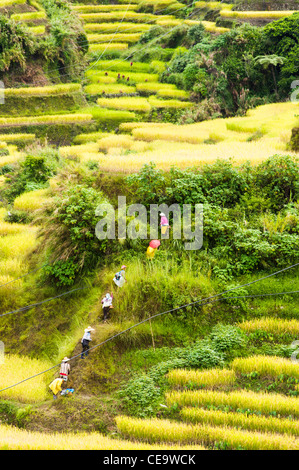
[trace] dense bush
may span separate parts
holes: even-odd
[[[5,200],[10,203],[18,196],[24,192],[44,188],[47,184],[49,178],[55,175],[60,163],[60,156],[58,151],[51,148],[46,147],[42,149],[37,149],[27,154],[17,167],[13,169],[13,172],[6,185],[2,189],[1,193]]]
[[[50,270],[49,274],[58,280],[59,284],[65,284],[75,280],[75,275],[84,268],[88,270],[94,268],[105,251],[107,244],[107,240],[100,241],[96,238],[95,229],[98,219],[94,213],[99,204],[106,201],[102,194],[90,187],[81,184],[64,188],[54,199],[53,205],[45,210],[42,234],[45,244],[51,248],[51,256],[55,263]]]
[[[0,39],[0,72],[7,72],[13,64],[18,66],[23,70],[25,69],[28,58],[32,56],[36,50],[37,47],[34,35],[28,31],[28,29],[21,24],[16,22],[1,14],[0,15],[0,28],[1,32]]]
[[[203,226],[203,247],[211,259],[217,260],[216,264],[222,273],[226,272],[229,281],[231,271],[236,275],[271,266],[281,266],[298,260],[299,239],[298,235],[299,219],[298,204],[291,201],[298,201],[299,163],[295,157],[275,155],[255,167],[248,164],[237,167],[230,162],[221,160],[209,165],[203,165],[199,168],[182,170],[173,167],[168,173],[157,169],[154,164],[145,165],[138,173],[127,178],[128,183],[138,197],[138,201],[150,208],[150,204],[178,204],[182,207],[186,204],[203,204],[204,221]],[[174,222],[170,211],[170,226]]]

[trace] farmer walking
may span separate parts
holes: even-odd
[[[81,340],[82,346],[81,360],[88,356],[89,345],[91,340],[91,331],[94,331],[94,329],[89,326],[84,330],[84,334]]]
[[[68,357],[65,357],[62,361],[60,369],[60,378],[61,378],[66,382],[67,382],[70,371],[70,364],[68,363],[69,359]]]
[[[125,276],[125,269],[128,267],[124,265],[122,265],[120,271],[116,273],[113,279],[114,283],[119,287],[122,287],[126,281]]]
[[[107,293],[102,300],[103,316],[104,314],[103,321],[105,322],[107,321],[109,310],[114,307],[112,305],[113,299],[113,294]]]

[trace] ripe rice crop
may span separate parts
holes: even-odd
[[[246,358],[235,358],[231,364],[232,369],[237,373],[247,374],[254,371],[263,376],[276,377],[281,374],[289,375],[299,379],[299,370],[298,365],[293,363],[288,359],[279,357],[271,356],[254,356]]]
[[[256,393],[244,390],[229,393],[206,390],[199,390],[195,391],[188,391],[176,392],[174,391],[166,394],[167,404],[170,406],[176,403],[183,407],[188,406],[199,406],[216,405],[214,406],[225,405],[229,406],[235,409],[248,409],[254,411],[259,411],[264,414],[268,414],[274,412],[283,416],[289,416],[291,415],[297,418],[299,417],[299,399],[292,397],[287,397],[282,395],[271,393]]]
[[[0,389],[7,387],[25,379],[42,371],[47,370],[50,366],[49,362],[43,360],[32,359],[28,357],[5,354],[4,363],[0,365]],[[41,401],[50,397],[51,395],[47,390],[47,382],[50,378],[49,373],[44,373],[30,380],[30,386],[28,382],[21,383],[17,386],[0,393],[0,398],[16,399],[22,402],[29,403]]]
[[[13,223],[6,222],[2,220],[0,220],[0,237],[8,235],[11,235],[20,233],[24,232],[24,226],[23,224]],[[30,226],[29,229],[30,231]]]
[[[94,69],[95,74],[99,70],[104,72],[105,74],[108,69],[108,73],[115,72],[122,73],[126,72],[135,73],[148,73],[150,70],[150,64],[146,63],[138,62],[133,62],[122,60],[115,59],[117,60],[102,60],[91,64]]]
[[[283,334],[287,333],[296,337],[299,335],[299,321],[294,319],[287,320],[283,319],[267,317],[267,318],[256,319],[242,322],[238,324],[238,327],[245,331],[245,332],[249,333],[260,330],[268,332],[274,334]]]
[[[157,95],[158,97],[167,98],[189,99],[189,93],[183,90],[177,89],[165,89],[164,87],[157,91]]]
[[[107,94],[133,93],[137,91],[136,90],[135,87],[122,84],[114,83],[116,84],[92,84],[85,87],[85,93],[93,95],[100,95],[104,93]]]
[[[42,205],[50,201],[52,199],[48,196],[49,190],[47,189],[33,190],[35,191],[26,192],[17,197],[14,202],[14,208],[17,210],[32,212],[42,207]]]
[[[22,260],[14,257],[12,258],[8,258],[0,260],[0,275],[7,275],[13,277],[14,279],[22,275],[26,270],[26,266]],[[3,284],[2,281],[0,284]]]
[[[122,70],[118,72],[109,70],[107,71],[95,71],[91,70],[86,73],[86,78],[92,83],[98,83],[98,81],[103,82],[111,83],[116,81],[119,75],[123,80],[127,80],[129,78],[128,84],[133,84],[141,82],[158,82],[159,74],[142,73],[130,72]]]
[[[151,110],[151,106],[147,100],[147,99],[139,97],[121,97],[119,98],[100,98],[97,100],[97,104],[103,107],[108,108],[123,110],[134,111],[144,112],[148,112]]]
[[[131,148],[133,141],[132,137],[131,137],[127,135],[126,135],[117,134],[102,138],[98,143],[99,149],[101,151],[108,150],[110,147],[117,148],[115,147],[127,149]]]
[[[29,27],[30,32],[35,35],[40,35],[45,34],[46,30],[45,26],[43,25],[39,25],[37,26],[33,26]]]
[[[107,51],[107,53],[113,51],[120,51],[125,50],[128,48],[128,44],[126,43],[118,43],[114,42],[112,43],[92,44],[90,44],[89,49],[89,51],[90,53],[95,52],[102,51],[103,53]]]
[[[35,229],[29,231],[17,234],[12,235],[8,235],[4,237],[0,237],[0,255],[1,259],[5,259],[10,258],[13,250],[14,256],[19,257],[21,256],[24,257],[28,254],[35,248],[36,242],[36,234],[37,228],[33,228]]]
[[[75,137],[73,141],[76,144],[84,144],[90,142],[96,142],[100,139],[109,135],[111,135],[109,133],[99,132],[96,132],[92,133],[80,134]]]
[[[97,107],[90,108],[92,115],[93,119],[99,122],[104,123],[108,123],[113,122],[113,124],[127,121],[131,121],[135,120],[136,116],[133,112],[129,111],[113,109],[108,110],[103,107],[95,106]],[[84,113],[85,109],[82,109],[83,114]]]
[[[119,72],[143,72],[148,73],[150,70],[150,64],[146,63],[138,62],[131,62],[128,60],[101,60],[91,64],[91,68],[92,67],[94,71],[101,70],[106,70]]]
[[[104,450],[166,450],[203,450],[202,446],[176,446],[152,445],[135,442],[131,442],[126,440],[115,439],[102,435],[97,432],[87,433],[80,432],[74,433],[49,433],[45,434],[40,432],[28,431],[14,427],[0,424],[0,450],[4,449],[9,450]]]
[[[82,91],[81,84],[71,83],[69,84],[65,84],[55,85],[40,87],[32,87],[10,88],[5,88],[5,97],[14,96],[44,96],[55,95],[78,92]]]
[[[7,143],[13,142],[14,143],[21,140],[24,142],[32,142],[35,138],[35,134],[0,134],[0,141],[3,141]]]
[[[254,431],[268,432],[298,436],[299,436],[299,422],[288,419],[250,415],[236,412],[235,413],[218,410],[207,410],[200,408],[183,408],[181,411],[181,415],[183,419],[194,424],[198,423],[207,424],[214,426],[225,425],[223,426],[237,427],[243,429]]]
[[[237,430],[226,427],[218,427],[206,425],[192,425],[166,420],[161,420],[156,418],[150,419],[139,419],[122,416],[117,416],[116,423],[119,430],[124,436],[150,442],[195,443],[213,445],[215,442],[224,441],[229,449],[235,449],[240,448],[248,450],[292,450],[299,449],[299,442],[293,437],[276,434],[254,432]]]
[[[0,0],[0,8],[1,8],[18,4],[23,4],[27,3],[27,0]]]
[[[179,26],[182,22],[181,20],[177,19],[163,19],[158,16],[156,17],[160,19],[158,19],[156,20],[156,24],[161,26],[164,27],[172,27]]]
[[[264,11],[230,11],[225,9],[219,12],[222,17],[229,18],[281,18],[287,16],[289,16],[297,12],[298,12],[298,10],[294,10]]]
[[[110,11],[120,10],[124,11],[135,10],[138,8],[138,5],[130,4],[123,5],[115,4],[106,4],[102,5],[73,5],[70,7],[78,13],[92,13]]]
[[[116,83],[117,79],[112,76],[102,75],[98,74],[94,75],[90,75],[87,80],[91,83],[108,83],[108,84],[112,83]]]
[[[45,12],[41,11],[36,11],[34,12],[30,12],[13,14],[11,15],[11,19],[15,21],[18,21],[25,22],[34,20],[47,19],[47,16]]]
[[[202,23],[206,31],[214,33],[224,33],[230,30],[228,29],[230,28],[216,26],[216,24],[215,22],[207,21],[202,21]],[[188,22],[188,19],[185,23],[190,25],[191,26]]]
[[[150,128],[172,126],[172,124],[170,123],[164,123],[146,122],[130,122],[126,123],[121,123],[119,127],[120,130],[126,132],[130,132],[134,129],[141,128]]]
[[[93,141],[90,141],[86,143],[82,143],[81,145],[76,145],[61,147],[60,148],[61,155],[66,158],[70,157],[71,156],[80,158],[82,154],[87,152],[90,153],[98,153],[99,149],[99,147],[98,143]]]
[[[32,125],[55,124],[78,123],[92,120],[92,114],[62,114],[60,115],[53,115],[33,116],[13,118],[0,118],[0,127],[11,126],[27,126]]]
[[[160,99],[158,99],[154,96],[150,96],[149,98],[149,102],[152,107],[157,108],[185,108],[190,107],[194,104],[193,103],[185,101],[181,101],[173,99],[164,100]]]
[[[102,43],[111,42],[118,42],[133,43],[137,42],[140,38],[141,37],[141,33],[122,33],[108,34],[110,33],[104,34],[100,34],[95,33],[91,34],[87,34],[87,38],[90,44],[91,43],[104,42]]]
[[[200,8],[200,9],[204,8],[211,9],[216,9],[223,10],[221,9],[230,10],[233,8],[234,4],[223,3],[218,1],[199,1],[195,2],[195,8]]]
[[[212,369],[204,371],[175,369],[169,372],[167,376],[168,380],[171,385],[175,385],[184,386],[190,383],[197,386],[205,386],[210,388],[215,386],[224,385],[232,385],[235,380],[235,373],[233,370],[223,369]]]
[[[115,31],[127,33],[143,33],[149,30],[152,26],[151,24],[135,23],[121,22],[123,23],[85,23],[84,28],[86,33],[102,32],[109,33],[115,33]]]
[[[142,92],[153,93],[157,93],[163,86],[163,89],[168,90],[174,90],[176,89],[176,85],[170,84],[164,84],[153,82],[143,82],[145,83],[140,83],[136,85],[136,87],[137,91]]]
[[[138,23],[150,22],[154,23],[157,17],[153,14],[139,13],[132,11],[114,11],[112,12],[106,12],[94,13],[80,14],[78,15],[84,22],[89,23],[111,22],[115,22],[125,20]],[[170,16],[167,18],[171,18]]]

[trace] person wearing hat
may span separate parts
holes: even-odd
[[[104,315],[103,321],[106,322],[107,320],[108,314],[110,310],[110,308],[113,308],[112,304],[113,298],[113,294],[107,293],[102,300],[103,315]]]
[[[127,266],[122,264],[121,269],[118,273],[116,273],[113,279],[114,283],[119,287],[122,287],[126,281],[125,276],[125,270]]]
[[[168,220],[166,216],[162,211],[160,214],[161,219],[160,222],[161,230],[161,234],[166,234],[168,227],[169,229],[169,224]]]
[[[68,357],[64,357],[64,358],[61,363],[60,371],[60,375],[59,377],[63,379],[66,383],[67,382],[70,371],[70,364],[68,363],[69,359]]]
[[[81,340],[82,346],[81,360],[88,356],[89,344],[91,340],[91,331],[94,331],[94,329],[89,326],[84,330],[84,334]]]
[[[53,380],[49,386],[53,394],[53,399],[57,399],[57,397],[58,393],[62,391],[62,384],[64,381],[65,380],[61,378],[57,378]]]

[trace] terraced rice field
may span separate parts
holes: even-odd
[[[291,450],[298,449],[299,421],[299,403],[298,398],[277,393],[259,392],[243,389],[236,382],[246,374],[258,373],[261,378],[273,379],[288,374],[299,381],[297,366],[289,360],[276,357],[259,356],[248,358],[236,358],[231,364],[231,369],[191,370],[173,370],[168,373],[169,386],[173,389],[166,393],[165,402],[168,407],[178,409],[179,419],[138,419],[126,416],[118,416],[115,421],[122,436],[131,439],[153,444],[196,443],[210,449],[224,448],[234,450],[238,449],[249,450]]]

